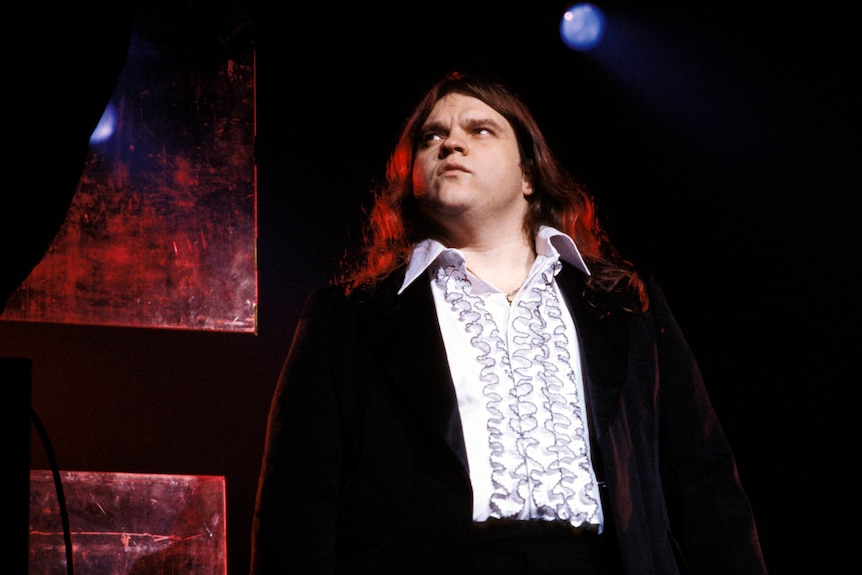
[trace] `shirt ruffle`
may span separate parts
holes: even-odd
[[[462,263],[436,264],[431,275],[443,291],[445,300],[457,316],[476,352],[485,403],[493,491],[489,503],[491,517],[566,521],[576,526],[586,523],[601,523],[601,512],[588,451],[587,426],[582,415],[577,383],[569,351],[572,347],[563,314],[562,304],[552,283],[561,266],[558,260],[553,260],[531,277],[513,301],[507,330],[502,331],[486,306],[485,299],[476,293]]]

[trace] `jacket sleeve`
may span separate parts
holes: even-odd
[[[655,322],[659,368],[660,461],[662,480],[674,537],[678,542],[683,560],[692,574],[763,574],[767,572],[762,555],[752,509],[739,477],[734,457],[710,400],[701,373],[690,349],[668,306],[662,291],[654,281],[649,280],[650,312]]]
[[[328,288],[310,296],[305,304],[271,402],[256,502],[252,535],[252,575],[273,575],[285,573],[320,574],[333,572],[336,510],[344,451],[343,399],[340,395],[351,358],[346,356],[354,347],[342,344],[350,335],[350,314],[341,293]]]

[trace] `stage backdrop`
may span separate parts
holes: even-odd
[[[39,264],[10,299],[0,319],[64,323],[245,332],[256,332],[257,284],[256,256],[256,189],[254,159],[254,51],[250,23],[236,5],[221,13],[194,5],[168,8],[177,12],[158,12],[151,8],[137,16],[127,61],[110,103],[91,142],[89,155],[65,222]]]

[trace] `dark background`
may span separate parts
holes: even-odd
[[[740,2],[699,4],[604,2],[612,27],[601,47],[589,55],[571,51],[559,40],[558,27],[566,2],[438,3],[419,0],[407,3],[338,3],[254,8],[257,63],[257,150],[259,209],[259,331],[258,335],[29,323],[0,322],[0,356],[32,360],[32,407],[49,431],[62,470],[225,475],[227,490],[228,560],[231,575],[247,572],[252,511],[269,401],[305,294],[333,277],[343,251],[358,239],[358,226],[371,184],[379,178],[403,120],[430,81],[452,68],[498,74],[509,80],[532,107],[567,167],[593,190],[607,227],[623,252],[656,273],[698,358],[717,411],[737,454],[740,474],[752,500],[771,573],[830,572],[846,548],[845,521],[859,511],[853,476],[857,434],[847,414],[857,376],[848,367],[858,351],[859,256],[853,225],[858,183],[857,41],[849,13],[827,6],[769,9]],[[76,89],[66,61],[86,61],[93,78],[112,79],[111,43],[84,41],[95,26],[78,12],[78,21],[60,17],[40,26],[38,40],[55,49],[33,56],[25,83],[40,88],[46,108],[38,126],[54,134],[51,144],[42,135],[22,152],[34,189],[73,190],[82,145],[111,92]],[[12,272],[34,241],[15,236],[2,246]],[[43,444],[31,432],[30,467],[48,468]],[[19,215],[44,222],[51,208],[28,200]],[[7,409],[10,422],[27,406],[20,400]],[[107,14],[122,27],[128,14]],[[9,392],[20,398],[23,384]]]

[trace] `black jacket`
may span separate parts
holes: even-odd
[[[398,296],[404,270],[384,280],[373,292],[347,295],[337,286],[313,293],[307,301],[273,399],[255,517],[252,572],[256,575],[297,574],[462,574],[470,545],[472,496],[457,402],[428,282],[416,281]],[[576,322],[581,349],[594,455],[604,482],[605,517],[618,545],[627,574],[672,575],[676,573],[765,574],[751,507],[738,478],[735,462],[712,407],[693,356],[656,283],[648,279],[651,306],[645,314],[600,311],[584,303],[582,273],[566,264],[557,278]]]

